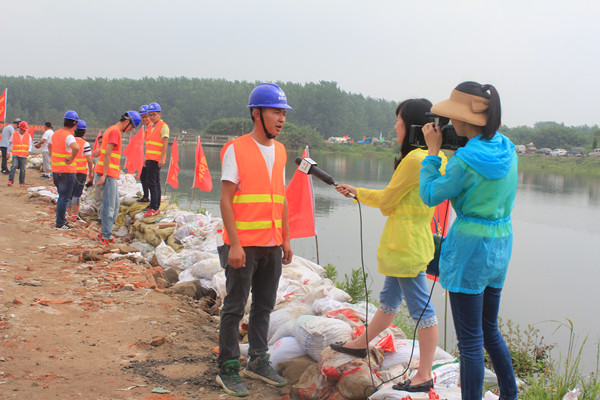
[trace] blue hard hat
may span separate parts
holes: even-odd
[[[142,115],[147,115],[148,113],[149,106],[147,105],[142,105],[139,110],[139,114]]]
[[[270,83],[261,83],[254,88],[249,97],[248,107],[266,107],[288,109],[292,109],[287,103],[287,99],[285,94],[281,88],[278,85]]]
[[[70,110],[66,112],[64,116],[64,119],[68,119],[76,121],[80,120],[79,119],[78,114],[74,111],[72,110]]]
[[[85,121],[83,120],[79,120],[77,124],[76,130],[77,129],[83,130],[87,129],[87,125]]]
[[[139,126],[142,120],[140,114],[136,111],[132,111],[129,111],[126,113],[130,121],[133,123],[134,127],[135,127]]]
[[[153,102],[149,104],[148,108],[148,112],[161,112],[161,108],[159,104],[155,102]]]

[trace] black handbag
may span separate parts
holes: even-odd
[[[442,245],[444,238],[440,235],[434,233],[433,237],[435,249],[434,252],[434,258],[430,262],[427,267],[426,271],[427,275],[431,277],[436,280],[439,276],[439,261],[441,250]]]

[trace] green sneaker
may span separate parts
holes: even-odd
[[[281,387],[287,385],[287,381],[274,370],[269,361],[270,354],[266,354],[261,357],[255,357],[248,362],[247,366],[241,373],[242,376],[254,379],[258,379],[277,387]]]
[[[219,374],[217,375],[216,380],[222,387],[225,392],[233,396],[240,397],[248,396],[249,393],[247,388],[239,375],[240,364],[238,360],[227,360],[221,365]]]

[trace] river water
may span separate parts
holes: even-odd
[[[584,368],[591,371],[596,369],[596,346],[600,339],[600,322],[596,308],[600,303],[599,283],[600,279],[600,180],[565,177],[558,175],[526,173],[521,172],[515,206],[512,216],[514,231],[513,253],[503,293],[500,315],[505,320],[510,319],[523,329],[532,324],[544,337],[544,343],[556,343],[560,352],[553,352],[553,358],[566,354],[568,331],[562,328],[556,330],[559,324],[572,320],[579,341],[588,336],[588,343],[584,352]],[[332,264],[337,268],[339,279],[361,265],[361,244],[359,211],[357,205],[337,193],[332,187],[313,178],[315,196],[319,259],[321,265]],[[373,160],[347,155],[322,155],[313,151],[310,156],[339,183],[376,189],[384,188],[393,174],[393,166],[390,160]],[[213,215],[219,216],[220,176],[219,148],[204,148],[214,186],[212,192],[195,191],[192,205],[190,200],[194,163],[194,148],[180,148],[179,189],[167,188],[167,193],[173,195],[182,209],[205,209]],[[364,264],[369,275],[368,285],[377,300],[384,278],[377,272],[376,251],[385,219],[377,209],[362,206]],[[440,344],[454,350],[456,346],[449,306],[446,311],[444,290],[438,285],[434,289],[433,300],[440,322]],[[315,238],[292,239],[293,253],[317,262]],[[291,179],[296,167],[293,161],[300,154],[288,154],[286,183]],[[166,177],[166,168],[163,168],[163,183]],[[444,322],[448,325],[444,334]]]

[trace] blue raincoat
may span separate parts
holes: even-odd
[[[440,174],[441,159],[436,156],[428,156],[423,160],[420,172],[420,195],[424,203],[430,206],[435,206],[446,199],[450,199],[457,216],[443,244],[439,264],[440,282],[448,291],[479,295],[488,286],[502,289],[511,255],[513,235],[510,215],[514,205],[518,179],[517,172],[518,159],[512,142],[502,134],[496,133],[492,139],[486,140],[479,135],[469,140],[466,146],[457,150],[446,166],[444,175]]]

